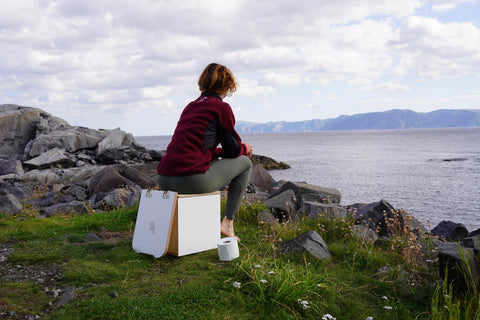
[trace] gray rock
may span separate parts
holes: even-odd
[[[275,181],[271,175],[266,171],[262,165],[254,165],[252,169],[252,171],[249,182],[255,186],[257,190],[264,192],[269,192],[269,189],[270,191],[272,185]]]
[[[389,237],[391,234],[390,226],[395,229],[398,228],[403,228],[403,215],[395,210],[391,204],[384,200],[368,204],[358,209],[354,218],[356,219],[356,224],[359,224],[370,227],[371,229],[376,231],[379,237]]]
[[[97,156],[98,161],[104,164],[109,164],[124,163],[144,161],[150,161],[151,159],[150,155],[148,154],[146,150],[137,148],[133,146],[118,146],[120,147],[110,148],[106,150],[102,153]]]
[[[2,190],[3,190],[13,195],[18,199],[25,199],[33,197],[34,193],[34,191],[32,187],[27,185],[20,185],[18,186],[14,185],[16,186],[11,186],[2,188]]]
[[[9,104],[0,105],[0,154],[4,155],[19,154],[23,154],[26,146],[29,141],[35,138],[37,132],[46,133],[62,128],[69,128],[70,126],[67,122],[59,118],[53,116],[46,112],[39,109]]]
[[[467,237],[463,239],[463,246],[468,248],[472,248],[473,249],[476,256],[478,256],[478,254],[480,250],[480,235],[476,235],[478,236]]]
[[[23,167],[21,161],[18,160],[13,158],[2,158],[4,157],[0,158],[0,176],[5,175],[12,174],[19,175],[23,175],[24,173]]]
[[[32,169],[44,169],[49,168],[53,166],[62,167],[70,167],[74,165],[74,161],[73,161],[71,156],[63,149],[53,148],[39,155],[39,156],[24,162],[25,167]]]
[[[88,241],[101,241],[101,240],[94,232],[90,232],[85,235],[85,239]]]
[[[133,182],[127,178],[123,177],[113,166],[107,166],[97,173],[91,178],[90,183],[88,188],[88,192],[90,195],[102,193],[107,193],[112,191],[118,188],[133,189],[138,186]]]
[[[257,214],[257,220],[259,223],[260,224],[267,224],[271,229],[279,224],[279,222],[272,214],[272,213],[266,210],[263,210]]]
[[[124,188],[115,189],[109,192],[105,193],[97,193],[93,195],[90,199],[91,204],[94,209],[102,210],[106,211],[124,207],[129,207],[135,205],[138,200],[140,199],[141,191],[140,187],[136,186],[130,189]]]
[[[114,149],[123,146],[131,146],[134,140],[132,135],[120,130],[120,128],[117,128],[110,131],[106,137],[98,144],[97,151],[97,155],[102,155],[106,151],[110,149]]]
[[[378,240],[379,238],[375,231],[368,227],[361,225],[354,225],[352,231],[353,236],[363,241],[367,241],[374,242]]]
[[[85,132],[79,131],[74,128],[68,129],[69,130],[50,132],[52,133],[37,136],[33,141],[28,151],[29,157],[36,157],[49,150],[54,148],[63,149],[71,153],[78,150],[95,148],[101,140],[102,138]]]
[[[152,161],[161,161],[161,160],[166,153],[166,150],[148,150],[148,152],[150,155],[152,159]]]
[[[317,258],[321,260],[327,259],[331,258],[331,254],[326,244],[321,236],[315,231],[310,231],[291,240],[283,241],[278,244],[283,252],[289,252],[300,253],[304,251],[307,251]]]
[[[58,301],[56,305],[58,308],[58,306],[62,306],[68,303],[74,298],[75,286],[71,285],[66,287],[62,290],[63,292]]]
[[[78,201],[71,201],[73,202],[65,203],[58,203],[48,207],[40,209],[40,214],[45,215],[43,216],[49,217],[53,215],[62,214],[79,214],[88,213],[88,209],[85,204],[85,203]]]
[[[444,220],[439,223],[436,227],[431,230],[432,234],[448,241],[458,242],[463,240],[463,238],[467,237],[469,233],[466,227],[462,224]]]
[[[157,185],[157,180],[138,170],[130,166],[122,165],[124,164],[114,165],[114,169],[122,176],[126,178],[139,186],[143,189],[152,188]]]
[[[341,206],[337,204],[332,204],[307,201],[303,201],[303,206],[301,210],[307,218],[315,219],[319,217],[338,218],[347,218],[347,210]]]
[[[438,247],[438,254],[440,279],[445,279],[447,276],[447,282],[453,285],[454,289],[460,292],[464,291],[478,283],[479,277],[479,269],[476,261],[476,257],[473,248],[460,247],[457,243],[449,242],[436,241],[435,243]]]
[[[289,181],[281,186],[279,190],[280,193],[286,190],[290,190],[294,191],[297,199],[297,210],[302,207],[303,201],[309,201],[325,203],[335,203],[339,204],[341,201],[341,194],[338,190],[331,188],[326,188],[318,186],[300,182],[291,182]]]
[[[266,201],[265,204],[272,212],[277,219],[281,222],[286,219],[288,219],[295,216],[296,210],[296,198],[295,193],[291,190],[286,190],[278,195],[271,198]]]
[[[4,191],[0,191],[0,212],[7,213],[13,215],[15,215],[19,213],[23,208],[22,204],[20,203],[14,195],[7,193]]]

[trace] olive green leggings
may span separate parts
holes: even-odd
[[[186,194],[209,193],[220,189],[230,181],[226,206],[225,215],[228,219],[233,220],[240,205],[246,188],[248,185],[252,169],[252,162],[247,156],[240,156],[236,158],[227,158],[214,161],[209,169],[204,173],[187,176],[159,176],[159,185],[162,190],[169,190],[177,192],[181,194]]]

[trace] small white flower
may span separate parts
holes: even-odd
[[[239,282],[233,282],[233,286],[238,289],[242,288],[241,287],[241,283]]]
[[[258,268],[256,269],[261,268],[261,265],[258,264],[254,266],[254,268]]]
[[[275,271],[270,271],[266,274],[270,275],[275,274]]]
[[[382,300],[383,299],[387,301],[388,299],[386,296],[382,296]]]
[[[386,310],[391,310],[394,308],[390,306],[384,306],[383,308]]]
[[[297,302],[302,305],[303,308],[306,309],[310,308],[309,303],[309,302],[305,300],[297,299]]]
[[[315,285],[318,287],[316,288],[319,288],[323,285],[319,283],[320,284]]]
[[[326,314],[322,316],[322,320],[336,320],[336,318],[329,314]]]
[[[263,279],[260,279],[259,281],[264,284],[265,283],[267,283],[267,280]]]
[[[370,316],[365,319],[366,320],[373,320],[373,317]]]

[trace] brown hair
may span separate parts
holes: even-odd
[[[204,93],[217,94],[221,94],[225,92],[230,96],[236,91],[236,87],[237,83],[234,77],[232,72],[226,67],[222,65],[215,63],[210,63],[204,70],[200,76],[198,82],[199,88],[203,95]]]

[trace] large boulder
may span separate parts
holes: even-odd
[[[392,205],[384,200],[364,205],[358,209],[355,213],[356,224],[367,226],[376,231],[379,237],[389,237],[394,232],[403,232],[403,227],[404,223],[403,216],[400,212],[396,211]]]
[[[71,155],[68,154],[65,149],[54,148],[40,154],[40,155],[34,158],[24,162],[24,166],[31,169],[40,169],[40,170],[56,166],[57,167],[70,167],[74,165],[74,160]]]
[[[463,292],[467,291],[475,286],[479,279],[479,268],[476,262],[476,257],[473,248],[468,248],[462,247],[456,243],[437,241],[435,243],[438,247],[439,270],[440,278],[442,279],[446,279],[448,283],[451,283],[456,292]]]
[[[105,167],[94,175],[91,179],[88,189],[89,194],[106,193],[110,192],[118,188],[134,189],[136,187],[145,188],[151,188],[156,186],[156,181],[152,178],[141,172],[133,168],[123,165],[118,165],[114,166],[109,166]]]
[[[23,208],[22,204],[17,200],[15,196],[4,191],[0,191],[0,212],[9,214],[14,215],[18,214]]]
[[[291,190],[285,190],[285,191],[267,200],[265,204],[272,212],[276,219],[277,219],[281,222],[285,220],[289,220],[291,218],[295,218],[296,212],[296,197],[295,193]]]
[[[337,204],[325,203],[314,202],[308,201],[304,201],[300,212],[303,212],[305,216],[312,219],[316,219],[319,217],[336,218],[341,219],[347,217],[347,210],[343,207]]]
[[[72,128],[67,130],[57,131],[37,136],[28,146],[26,151],[30,157],[36,157],[49,150],[55,148],[63,149],[71,153],[78,150],[95,148],[102,140],[102,136],[99,134],[95,134],[94,130],[85,131],[78,128]]]
[[[88,209],[84,202],[78,201],[71,201],[73,202],[65,203],[58,203],[48,207],[40,209],[40,213],[45,216],[49,217],[53,215],[66,214],[79,214],[88,213]]]
[[[432,234],[441,238],[445,240],[455,242],[459,242],[469,235],[467,228],[462,224],[444,220],[439,223],[436,227],[431,230]]]
[[[37,133],[46,133],[54,131],[58,129],[65,129],[71,126],[65,121],[39,109],[9,104],[0,105],[0,155],[23,154],[25,147],[30,140],[34,139]]]
[[[330,188],[326,188],[301,182],[290,182],[290,181],[283,184],[280,188],[278,192],[281,193],[287,190],[293,190],[297,198],[296,209],[301,209],[304,201],[309,201],[325,203],[335,203],[339,204],[341,200],[341,193],[336,189]]]
[[[21,161],[18,160],[14,158],[2,157],[0,157],[0,176],[5,175],[13,174],[16,175],[23,175],[24,173],[23,167]]]
[[[255,186],[257,191],[268,192],[270,191],[272,185],[275,181],[273,178],[266,170],[262,165],[254,165],[252,169],[252,171],[249,182]]]
[[[120,130],[120,127],[115,129],[111,130],[108,134],[98,145],[97,151],[97,155],[101,155],[107,150],[117,148],[121,146],[131,146],[134,141],[134,139],[132,135]]]

